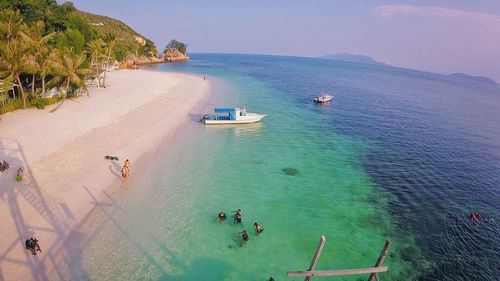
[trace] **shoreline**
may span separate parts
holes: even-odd
[[[120,171],[123,161],[127,158],[132,161],[131,178],[145,168],[148,160],[154,158],[157,151],[168,148],[180,128],[192,120],[191,113],[200,108],[207,102],[211,86],[200,77],[184,74],[165,73],[146,70],[122,70],[110,73],[110,87],[106,89],[91,89],[90,98],[84,97],[74,100],[67,100],[56,113],[58,118],[54,122],[64,130],[59,134],[55,134],[45,141],[39,140],[41,135],[33,136],[38,131],[26,133],[17,143],[19,158],[25,162],[25,179],[20,183],[15,183],[12,176],[20,163],[7,148],[6,141],[16,142],[8,136],[26,129],[22,124],[17,128],[20,120],[28,122],[40,114],[48,114],[51,108],[41,111],[31,110],[11,113],[1,120],[0,127],[2,146],[0,151],[1,161],[6,157],[12,168],[7,173],[0,175],[0,186],[10,186],[1,188],[0,218],[6,223],[0,228],[7,238],[0,245],[0,250],[4,256],[0,264],[0,277],[8,280],[21,276],[25,279],[48,280],[51,273],[65,255],[73,254],[74,230],[86,220],[93,209],[97,206],[106,192],[112,193],[122,186]],[[24,234],[29,230],[33,230],[40,241],[43,253],[33,256],[24,249]],[[94,111],[87,99],[99,100],[125,109],[110,108],[111,114]],[[56,146],[40,152],[31,147],[35,143],[49,144],[55,141]],[[103,125],[85,119],[90,117],[89,113],[105,120]],[[82,124],[70,122],[75,116],[70,109],[77,109],[76,117],[83,119]],[[120,156],[120,162],[104,160],[104,155]],[[73,137],[71,129],[72,123],[83,130]],[[120,84],[128,84],[130,93],[122,94]],[[31,136],[38,140],[33,141],[22,139]],[[108,110],[105,105],[99,110]],[[81,103],[71,106],[70,102]]]

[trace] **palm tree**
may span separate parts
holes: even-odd
[[[6,78],[7,83],[15,81],[23,99],[23,107],[26,108],[26,95],[24,91],[20,77],[22,73],[31,71],[27,57],[24,55],[27,49],[27,45],[19,38],[21,30],[25,28],[19,11],[15,12],[9,9],[0,11],[0,36],[2,40],[0,42],[0,78]]]
[[[57,53],[57,49],[52,49],[48,48],[41,48],[37,54],[36,58],[38,70],[38,73],[42,82],[42,89],[41,96],[44,97],[46,92],[46,84],[47,86],[46,77],[51,74],[52,74],[52,70],[56,67]]]
[[[103,85],[104,89],[106,87],[105,83],[106,79],[106,73],[109,66],[109,61],[111,57],[112,51],[114,50],[116,43],[116,38],[115,34],[111,33],[108,33],[104,35],[103,39],[106,44],[106,61],[103,80]]]
[[[17,39],[11,39],[8,43],[0,42],[0,77],[5,78],[9,82],[15,81],[20,92],[22,97],[23,103],[23,107],[26,108],[26,94],[24,91],[20,77],[21,74],[27,72],[31,72],[32,70],[25,55],[27,49],[27,45],[21,40]]]
[[[20,33],[21,36],[29,46],[29,55],[27,56],[28,64],[32,66],[32,95],[35,95],[35,76],[38,72],[42,81],[42,97],[45,93],[45,79],[48,74],[51,62],[51,51],[48,44],[48,41],[55,36],[55,33],[50,33],[44,36],[43,35],[44,25],[43,21],[39,21],[29,27],[25,28],[25,30]]]
[[[3,42],[8,43],[14,39],[17,38],[23,26],[22,17],[19,11],[14,11],[9,9],[5,9],[0,11],[0,36]]]
[[[104,56],[104,51],[105,43],[101,38],[94,40],[87,44],[88,50],[90,54],[91,62],[91,66],[94,70],[94,72],[98,80],[98,87],[102,86],[101,85],[101,77],[100,72],[102,68],[101,64]]]
[[[91,74],[93,72],[89,69],[83,67],[84,63],[86,59],[85,53],[75,54],[68,49],[69,48],[64,48],[59,51],[58,55],[56,55],[57,59],[52,69],[54,72],[55,77],[48,83],[51,85],[59,85],[63,87],[63,100],[58,106],[55,110],[63,103],[68,93],[70,86],[74,89],[83,88],[86,92],[88,97],[89,93],[85,85],[85,77]]]

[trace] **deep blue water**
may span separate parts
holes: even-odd
[[[500,276],[500,151],[500,87],[443,75],[392,67],[352,63],[321,59],[273,56],[210,54],[192,54],[190,62],[155,66],[157,70],[193,73],[230,80],[236,78],[243,88],[246,78],[259,81],[267,90],[268,98],[274,101],[285,100],[296,108],[312,112],[315,123],[310,123],[311,136],[328,138],[331,131],[366,144],[352,148],[358,150],[362,147],[367,150],[359,154],[359,166],[367,175],[376,192],[370,195],[368,203],[385,209],[380,215],[386,216],[397,227],[386,232],[389,237],[395,231],[415,242],[416,247],[404,249],[403,245],[393,245],[400,248],[400,259],[417,268],[420,280],[498,280]],[[335,97],[334,103],[319,107],[310,101],[323,90],[329,90]],[[471,211],[480,212],[484,220],[476,223],[467,219]],[[271,116],[271,118],[287,118],[287,116]],[[299,119],[292,110],[289,115]],[[252,101],[253,105],[258,107],[258,102]]]

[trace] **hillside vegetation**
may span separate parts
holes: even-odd
[[[157,56],[157,49],[153,42],[136,32],[121,21],[103,16],[95,15],[77,10],[70,1],[59,5],[56,0],[0,0],[0,114],[17,109],[35,106],[41,108],[48,104],[56,102],[62,104],[67,97],[75,97],[83,92],[88,94],[87,85],[106,87],[106,71],[115,61],[122,62],[121,67],[134,67],[139,63],[162,62]]]
[[[94,29],[97,34],[103,34],[114,33],[116,37],[117,43],[115,54],[118,60],[121,61],[126,55],[131,53],[137,56],[152,57],[157,57],[157,49],[154,43],[137,32],[119,20],[118,20],[105,16],[98,15],[76,10],[74,13],[90,24],[92,29]]]

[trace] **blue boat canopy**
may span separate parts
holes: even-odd
[[[214,112],[217,113],[229,113],[229,116],[230,120],[235,120],[236,118],[236,109],[234,108],[214,108]]]

